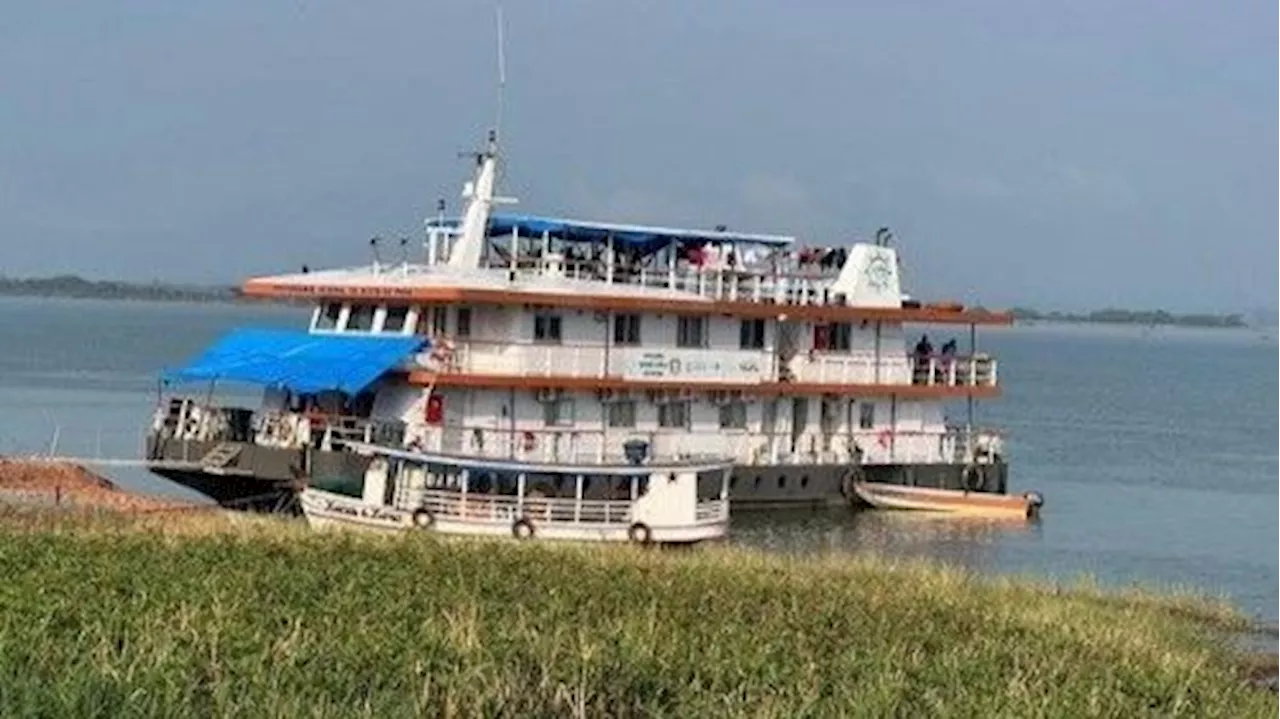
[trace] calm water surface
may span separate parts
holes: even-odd
[[[978,340],[999,359],[1004,397],[979,406],[979,422],[1006,428],[1014,490],[1038,489],[1048,498],[1043,518],[1034,524],[935,519],[886,513],[794,512],[778,515],[735,515],[735,542],[788,552],[871,551],[902,557],[930,556],[978,570],[1071,580],[1087,574],[1104,583],[1186,587],[1229,596],[1246,610],[1275,622],[1277,615],[1278,385],[1276,335],[1245,331],[1042,326],[986,331]],[[44,451],[53,443],[66,455],[136,456],[157,395],[157,371],[182,362],[229,328],[248,324],[301,327],[303,310],[276,307],[0,298],[0,453]],[[130,489],[193,497],[187,490],[136,469],[105,472]],[[947,330],[929,330],[937,343]]]

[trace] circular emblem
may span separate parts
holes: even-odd
[[[681,368],[681,362],[678,358],[674,358],[669,361],[668,365],[669,373],[672,375],[676,375],[680,374]]]
[[[875,290],[884,290],[888,288],[892,274],[892,270],[888,259],[883,253],[875,253],[870,259],[863,273],[868,285]]]

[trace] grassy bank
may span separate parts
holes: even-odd
[[[1113,595],[983,580],[939,567],[864,559],[788,560],[718,547],[673,551],[312,534],[291,523],[206,516],[176,519],[56,518],[46,514],[9,515],[0,524],[0,715],[105,716],[161,714],[331,716],[655,716],[920,716],[1161,715],[1276,716],[1276,696],[1243,683],[1238,661],[1215,635],[1245,621],[1225,607],[1189,599]]]

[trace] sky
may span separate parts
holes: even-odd
[[[724,2],[505,0],[506,86],[502,121],[503,193],[517,197],[520,211],[610,221],[777,232],[827,247],[867,238],[881,225],[893,228],[907,289],[918,297],[1072,310],[1112,306],[1219,312],[1277,305],[1277,9],[1275,1],[1057,0]],[[478,149],[497,112],[494,3],[420,0],[119,1],[10,3],[0,26],[0,276],[76,273],[95,278],[224,284],[250,276],[367,262],[369,237],[416,236],[442,196],[455,213],[472,165],[458,153]]]

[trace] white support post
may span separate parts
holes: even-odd
[[[575,486],[574,523],[581,522],[581,515],[583,496],[583,475],[576,475]]]
[[[510,272],[509,276],[510,280],[514,281],[518,270],[518,264],[519,236],[518,234],[519,230],[518,225],[512,227],[509,250],[510,254],[509,261]]]
[[[606,283],[612,284],[614,279],[614,268],[615,264],[614,249],[614,237],[612,231],[607,235],[605,256],[606,268],[605,275]]]

